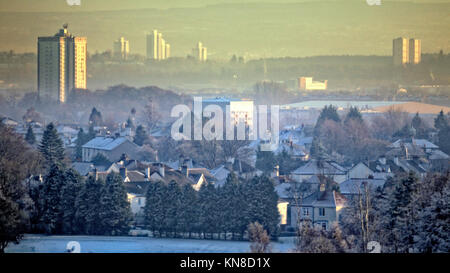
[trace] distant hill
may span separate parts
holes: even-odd
[[[192,1],[193,7],[161,9],[145,8],[144,1],[134,1],[129,5],[122,4],[127,10],[61,12],[0,12],[0,51],[13,49],[19,52],[36,51],[37,36],[53,35],[63,23],[69,23],[69,30],[76,35],[88,37],[88,49],[91,53],[112,48],[112,41],[121,36],[127,37],[130,41],[131,52],[145,54],[145,34],[155,28],[161,30],[165,38],[171,45],[173,55],[185,57],[197,41],[202,41],[208,49],[211,58],[229,58],[233,54],[244,55],[249,58],[324,55],[391,55],[392,39],[399,36],[416,37],[422,39],[423,52],[450,51],[450,16],[450,3],[419,3],[382,1],[382,6],[370,6],[363,0],[318,1],[294,3],[237,3],[212,5],[224,1]],[[119,1],[111,1],[107,8],[116,9]],[[38,1],[43,5],[49,1]],[[207,2],[211,5],[200,7]],[[20,10],[19,6],[12,10]]]

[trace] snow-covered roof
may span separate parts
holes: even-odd
[[[84,148],[89,148],[103,150],[112,150],[116,148],[120,145],[127,141],[129,141],[127,138],[123,137],[116,138],[104,137],[95,137],[95,138],[91,140],[82,146]]]
[[[318,166],[318,161],[316,160],[311,160],[303,166],[302,166],[297,169],[293,171],[293,174],[304,175],[313,175],[317,174],[332,175],[342,175],[346,174],[346,172],[345,168],[334,162],[330,161],[326,161],[322,162],[323,166],[321,167]]]
[[[385,179],[349,179],[339,184],[340,192],[342,194],[358,194],[360,188],[361,190],[362,188],[363,182],[366,182],[369,186],[370,188],[375,189],[379,187],[383,187],[386,181]]]

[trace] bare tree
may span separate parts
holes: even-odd
[[[257,222],[256,222],[248,224],[248,229],[249,239],[251,242],[250,248],[252,253],[270,253],[271,251],[270,238],[263,226]]]

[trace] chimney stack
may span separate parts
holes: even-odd
[[[165,176],[165,169],[163,164],[160,164],[159,167],[159,172],[162,178],[163,177]]]
[[[185,164],[184,164],[181,169],[182,173],[183,174],[187,177],[189,177],[189,173],[188,166]]]
[[[125,167],[121,167],[120,170],[120,175],[123,176],[121,177],[125,179],[127,176],[127,168]]]
[[[148,180],[150,180],[151,173],[151,169],[152,168],[148,167],[147,166],[145,175]]]
[[[94,168],[94,176],[95,180],[98,180],[98,173],[97,168]]]

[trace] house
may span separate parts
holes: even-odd
[[[228,176],[232,171],[239,177],[243,179],[250,179],[258,175],[262,175],[262,172],[251,165],[239,159],[229,159],[226,163],[219,166],[211,171],[211,173],[215,179],[215,186],[218,187],[222,186],[225,183]]]
[[[346,198],[338,192],[334,190],[329,184],[321,183],[317,191],[303,199],[300,204],[292,204],[290,211],[291,218],[290,225],[297,229],[302,220],[310,220],[314,226],[318,226],[325,230],[329,230],[332,226],[332,224],[339,221],[340,217],[340,213],[346,202]]]
[[[360,162],[349,169],[347,173],[347,178],[350,179],[362,179],[372,177],[374,176],[374,171],[368,167],[365,163],[361,162]]]
[[[125,137],[119,137],[115,138],[111,137],[96,137],[82,146],[82,162],[90,162],[96,155],[100,153],[102,154],[111,161],[114,162],[118,161],[124,153],[125,154],[132,156],[138,152],[138,146]]]
[[[386,181],[386,179],[373,179],[375,178],[367,179],[355,178],[351,178],[339,184],[340,192],[342,195],[348,199],[350,199],[359,194],[363,192],[366,185],[370,190],[382,189]]]
[[[316,175],[321,175],[326,176],[332,178],[335,182],[339,183],[347,179],[347,170],[335,162],[331,161],[326,161],[310,160],[304,165],[300,167],[292,172],[292,177],[296,182],[301,182],[310,178]]]

